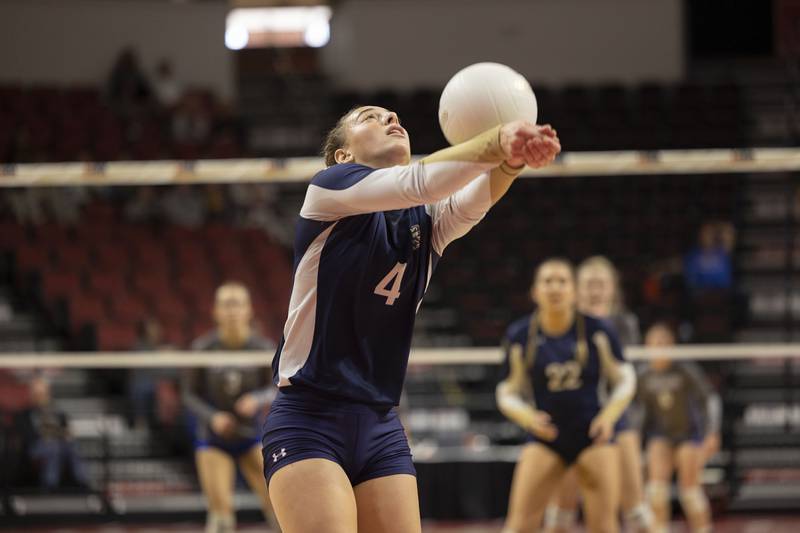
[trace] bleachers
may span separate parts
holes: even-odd
[[[654,316],[686,318],[685,300],[678,296],[663,295],[657,304],[644,300],[644,283],[659,264],[669,259],[680,259],[695,242],[697,229],[702,221],[710,219],[733,220],[739,184],[737,177],[725,175],[696,176],[635,176],[594,178],[530,179],[515,183],[511,191],[469,235],[448,246],[431,282],[432,290],[442,293],[438,307],[452,309],[458,316],[458,326],[450,329],[468,331],[475,345],[496,345],[510,321],[532,309],[528,291],[535,265],[548,256],[561,255],[577,262],[595,253],[608,256],[620,269],[627,304],[646,323]]]
[[[176,158],[180,159],[236,157],[243,154],[277,156],[317,154],[323,132],[333,124],[339,115],[354,105],[372,103],[396,110],[411,134],[413,150],[417,153],[428,153],[447,145],[438,128],[437,112],[440,88],[421,89],[406,93],[383,90],[364,93],[341,91],[312,106],[316,111],[299,123],[296,118],[300,107],[293,94],[284,91],[271,96],[269,112],[239,120],[238,126],[250,131],[253,148],[243,151],[230,127],[220,126],[207,143],[189,144],[173,139],[169,126],[170,115],[156,113],[133,117],[116,114],[94,88],[0,86],[0,162],[148,159]],[[739,86],[731,84],[684,84],[669,86],[648,84],[632,87],[609,85],[595,87],[575,86],[553,89],[534,82],[540,109],[539,121],[554,123],[567,150],[597,150],[734,147],[748,144],[747,119]],[[332,90],[319,91],[321,99]],[[205,95],[205,101],[213,102],[211,95]]]
[[[149,225],[126,222],[117,216],[113,204],[99,200],[85,208],[85,215],[75,227],[53,223],[31,228],[5,221],[0,240],[1,251],[12,255],[17,288],[35,297],[73,347],[79,349],[126,350],[133,347],[137,339],[137,326],[147,317],[156,317],[164,327],[166,339],[177,348],[188,348],[191,340],[211,327],[210,315],[214,288],[225,280],[234,279],[246,283],[251,289],[258,324],[265,334],[278,339],[288,304],[291,270],[289,251],[277,244],[263,231],[211,225],[192,230],[178,227],[158,228]]]
[[[146,109],[133,114],[116,111],[96,87],[0,85],[0,162],[90,161],[167,159],[165,158],[237,157],[242,151],[237,138],[231,135],[225,124],[211,123],[212,134],[205,142],[195,143],[180,142],[172,134],[171,123],[176,110]],[[200,95],[212,115],[221,114],[220,105],[213,96],[204,91],[193,89],[193,94]]]

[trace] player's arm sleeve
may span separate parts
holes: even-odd
[[[637,375],[637,384],[634,396],[628,408],[628,423],[631,429],[642,431],[646,421],[646,411],[643,397],[640,385],[639,377]]]
[[[703,371],[699,365],[693,362],[685,362],[683,366],[687,374],[692,389],[691,393],[705,404],[703,406],[705,413],[704,421],[705,423],[705,433],[718,433],[721,427],[722,409],[721,400],[719,395],[708,381]]]
[[[445,247],[451,242],[465,235],[469,230],[480,222],[489,210],[505,193],[524,167],[514,168],[503,163],[487,173],[483,174],[449,197],[429,206],[428,209],[432,219],[433,229],[432,243],[434,251],[441,256]]]
[[[601,412],[602,415],[616,422],[628,406],[636,393],[636,375],[633,365],[625,360],[622,348],[615,334],[610,331],[600,329],[592,335],[592,340],[597,348],[600,361],[602,374],[607,378],[612,386],[611,394]]]
[[[197,391],[199,383],[200,373],[199,369],[188,369],[181,375],[181,395],[184,406],[202,423],[208,424],[216,411],[212,406],[201,398]]]
[[[499,143],[499,125],[463,143],[434,153],[410,165],[379,169],[373,169],[359,165],[335,165],[319,173],[310,184],[300,213],[304,218],[320,221],[333,221],[348,216],[433,204],[447,198],[481,175],[500,165],[506,157]]]
[[[532,385],[527,375],[527,370],[524,360],[524,345],[507,341],[506,346],[506,355],[509,369],[507,377],[499,383],[496,389],[496,401],[499,409],[504,416],[525,430],[530,430],[532,425],[531,421],[535,415],[535,408],[532,402]],[[531,401],[526,401],[526,396],[531,398]]]

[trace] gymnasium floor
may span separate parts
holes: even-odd
[[[714,524],[714,533],[797,533],[800,529],[800,515],[786,516],[770,516],[765,514],[756,516],[738,515],[717,519]],[[34,528],[28,527],[18,530],[0,528],[3,531],[18,531],[22,533],[156,533],[164,532],[173,533],[202,533],[203,529],[202,524],[190,523],[173,524],[121,525],[112,524],[99,526],[45,527]],[[423,533],[499,533],[502,524],[498,522],[486,523],[424,523]],[[245,533],[267,532],[263,527],[243,524],[236,530]],[[688,530],[683,522],[673,524],[671,533],[687,533]],[[583,533],[584,529],[576,529],[576,533]]]

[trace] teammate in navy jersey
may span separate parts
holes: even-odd
[[[611,261],[601,256],[594,256],[584,260],[577,268],[577,306],[579,311],[605,320],[612,328],[624,346],[641,344],[641,336],[637,317],[625,308],[618,271]],[[615,439],[619,452],[621,489],[620,494],[620,506],[629,530],[639,533],[648,533],[653,527],[652,512],[644,499],[641,438],[638,425],[630,423],[629,408],[618,421],[615,428]],[[573,530],[577,515],[579,485],[576,472],[572,467],[563,480],[557,494],[545,512],[545,533],[566,533]]]
[[[407,533],[421,530],[415,473],[406,436],[395,412],[406,371],[414,319],[432,273],[447,244],[469,231],[505,192],[524,166],[541,167],[550,163],[561,149],[554,129],[519,121],[496,127],[464,143],[440,151],[411,164],[409,138],[395,113],[380,107],[364,105],[344,114],[327,138],[324,150],[327,169],[312,177],[296,228],[293,289],[284,333],[273,362],[274,379],[280,391],[264,426],[263,451],[270,495],[280,526],[285,533],[373,531]]]
[[[511,324],[506,335],[508,377],[497,386],[497,402],[502,413],[529,433],[529,443],[524,446],[514,473],[505,533],[522,533],[537,529],[548,501],[569,468],[575,465],[584,498],[588,531],[614,532],[618,530],[617,515],[619,495],[618,453],[611,441],[616,423],[634,395],[636,379],[632,366],[625,362],[617,336],[605,322],[576,311],[575,281],[573,267],[567,260],[551,259],[541,264],[536,272],[531,292],[538,311]],[[614,387],[604,405],[599,393],[605,379]]]

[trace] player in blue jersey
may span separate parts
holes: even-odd
[[[464,143],[440,151],[411,164],[409,137],[395,113],[377,106],[363,106],[346,113],[329,134],[324,149],[327,168],[314,176],[307,190],[296,229],[293,289],[284,333],[273,361],[274,380],[280,389],[264,427],[263,450],[269,492],[281,528],[285,533],[373,531],[407,533],[421,530],[415,472],[405,434],[395,412],[406,371],[414,319],[432,273],[447,244],[469,231],[505,192],[524,166],[539,167],[549,164],[561,149],[554,129],[519,121],[496,127]]]
[[[594,256],[583,261],[577,269],[577,307],[582,312],[606,320],[618,336],[623,346],[641,344],[641,336],[637,316],[625,309],[618,270],[606,257]],[[641,438],[638,424],[630,424],[629,410],[622,415],[615,428],[615,441],[619,449],[620,465],[620,508],[630,531],[645,533],[651,531],[653,524],[652,512],[644,499]],[[576,471],[573,467],[565,477],[553,502],[549,505],[545,514],[545,533],[566,533],[573,530],[576,521],[579,489]]]
[[[504,533],[522,533],[537,529],[548,501],[569,468],[575,466],[584,499],[588,531],[614,532],[618,530],[619,470],[617,449],[611,442],[615,425],[634,395],[636,379],[633,367],[625,361],[616,335],[605,322],[577,311],[573,267],[567,260],[549,259],[537,268],[531,292],[538,311],[513,323],[506,334],[508,376],[497,386],[497,403],[502,413],[529,433],[529,443],[524,445],[514,475]],[[600,400],[604,380],[614,387],[605,403]]]

